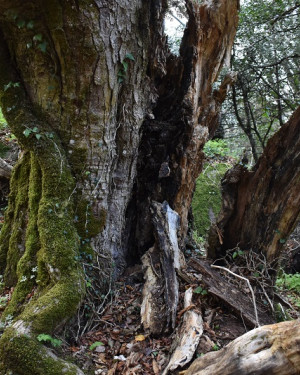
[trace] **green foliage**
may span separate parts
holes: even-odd
[[[11,82],[11,80],[8,84],[4,85],[4,91],[6,91],[11,88],[15,88],[20,87],[20,82]]]
[[[205,288],[204,290],[201,286],[197,286],[199,287],[195,288],[193,292],[196,294],[207,295],[208,293],[208,292]]]
[[[242,256],[244,253],[245,252],[239,249],[238,250],[233,252],[232,257],[234,259],[238,257],[238,256]]]
[[[274,1],[258,0],[244,0],[241,6],[239,26],[235,41],[231,70],[239,73],[237,81],[227,100],[224,102],[223,109],[222,123],[232,129],[231,133],[236,133],[236,128],[240,127],[248,139],[248,149],[256,153],[257,158],[266,145],[267,141],[287,120],[298,105],[299,101],[299,69],[297,61],[299,54],[299,7],[297,7],[297,0],[278,0]]]
[[[121,83],[123,82],[126,76],[128,69],[130,60],[131,61],[136,61],[131,53],[127,53],[125,56],[124,60],[121,63],[121,68],[119,69],[118,76],[118,82]]]
[[[206,156],[210,158],[215,158],[236,157],[237,155],[231,151],[231,150],[228,145],[228,141],[224,139],[214,139],[216,140],[211,140],[206,143],[203,150]]]
[[[194,223],[198,236],[205,237],[212,221],[211,215],[217,216],[221,207],[221,201],[220,182],[226,171],[231,166],[226,163],[214,163],[212,164],[205,164],[202,173],[196,181],[196,186],[192,204]]]
[[[99,346],[103,346],[105,344],[99,341],[96,342],[94,342],[94,343],[90,345],[89,349],[92,350],[93,350],[97,347]]]
[[[44,342],[49,343],[54,347],[60,347],[62,345],[62,341],[58,339],[56,339],[51,336],[47,334],[40,334],[37,336],[37,340],[41,342]]]
[[[300,274],[298,273],[292,275],[292,274],[281,273],[283,274],[281,276],[277,278],[276,283],[276,284],[278,287],[288,289],[295,292],[300,293]]]

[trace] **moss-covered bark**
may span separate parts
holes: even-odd
[[[27,97],[23,87],[17,85],[10,90],[2,90],[1,97],[4,113],[22,147],[27,150],[15,169],[11,184],[12,188],[4,226],[1,236],[1,256],[5,284],[14,287],[13,296],[2,316],[4,320],[9,316],[13,318],[12,326],[6,329],[0,340],[0,352],[1,374],[17,371],[20,375],[37,374],[77,374],[82,373],[77,368],[54,358],[52,353],[44,348],[37,340],[37,335],[41,333],[52,333],[75,313],[83,297],[85,290],[85,283],[82,269],[75,259],[79,252],[80,241],[74,223],[74,204],[72,195],[75,184],[61,141],[53,131],[49,137],[51,126],[33,107]],[[16,72],[9,67],[9,54],[2,39],[1,48],[1,61],[0,65],[2,73],[0,83],[3,88],[5,82],[15,82]],[[26,135],[26,129],[37,129],[40,136],[36,137],[37,131]]]

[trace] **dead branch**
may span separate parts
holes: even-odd
[[[256,321],[258,327],[260,326],[258,318],[256,302],[255,295],[251,285],[248,279],[233,272],[227,268],[220,266],[215,265],[211,265],[212,268],[216,268],[224,270],[229,273],[236,277],[241,279],[247,282],[247,284],[251,292],[253,303],[255,315]]]

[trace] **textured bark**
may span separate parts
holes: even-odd
[[[250,327],[255,327],[262,325],[270,324],[275,322],[273,318],[262,304],[254,304],[250,292],[247,294],[238,288],[219,274],[218,272],[211,268],[209,262],[205,261],[200,261],[193,259],[190,260],[189,265],[201,274],[203,283],[205,284],[209,293],[214,296],[236,313],[237,317],[241,317],[246,324]]]
[[[300,344],[299,340],[300,334],[300,327],[299,320],[295,320],[261,327],[251,331],[241,336],[219,351],[209,353],[195,360],[188,370],[183,372],[186,375],[262,375],[266,374],[279,375],[283,374],[288,375],[296,375],[300,373]]]
[[[277,260],[287,239],[295,227],[299,219],[300,206],[300,106],[288,122],[270,139],[262,155],[253,169],[249,171],[241,165],[237,165],[226,173],[222,182],[223,205],[215,227],[211,227],[208,256],[212,258],[217,258],[223,256],[227,249],[231,249],[237,246],[264,252],[269,261]],[[219,231],[223,232],[223,244],[219,242]]]
[[[155,243],[150,224],[150,232],[142,230],[151,222],[150,205],[153,200],[162,202],[166,199],[182,218],[179,230],[182,244],[187,228],[187,217],[195,179],[201,168],[203,145],[216,126],[220,107],[230,80],[226,80],[219,90],[213,92],[212,87],[232,45],[237,23],[238,0],[221,0],[201,3],[186,0],[189,18],[179,57],[170,56],[162,28],[167,0],[72,1],[58,0],[42,1],[0,0],[0,95],[3,112],[24,153],[12,173],[9,205],[1,234],[0,271],[4,273],[6,285],[15,289],[12,298],[2,317],[13,315],[14,321],[0,339],[0,371],[22,374],[80,374],[80,370],[53,357],[36,339],[38,333],[54,333],[75,313],[85,293],[85,280],[90,276],[83,272],[79,257],[100,262],[103,271],[97,276],[105,287],[124,269],[130,243],[138,243],[137,249],[132,246],[129,255],[137,258]],[[28,293],[34,293],[34,299],[26,300]],[[26,360],[21,362],[27,347]]]
[[[148,55],[150,32],[140,27],[143,18],[149,26],[151,3],[143,5],[141,1],[60,2],[53,0],[48,2],[14,1],[10,2],[0,1],[0,68],[1,104],[5,117],[24,151],[12,177],[10,201],[1,235],[0,266],[7,286],[14,287],[13,297],[2,316],[3,320],[11,315],[15,318],[13,325],[5,330],[0,343],[0,373],[12,372],[19,374],[82,374],[79,369],[55,357],[35,339],[39,333],[54,333],[75,313],[84,296],[86,275],[78,262],[81,255],[101,258],[102,274],[97,276],[108,286],[113,272],[113,258],[124,264],[124,254],[121,244],[122,227],[125,221],[125,209],[129,199],[135,173],[136,156],[140,137],[139,130],[151,98],[146,72],[149,59]],[[34,293],[34,299],[26,300],[28,293]]]

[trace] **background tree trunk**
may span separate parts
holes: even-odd
[[[203,157],[201,150],[210,133],[215,131],[220,107],[231,79],[227,77],[219,89],[213,92],[212,87],[224,62],[229,56],[237,24],[238,0],[221,0],[203,4],[186,0],[189,18],[179,58],[169,54],[162,28],[167,0],[142,1],[138,0],[100,1],[10,1],[0,0],[0,85],[1,105],[8,123],[23,149],[23,154],[14,170],[11,180],[11,193],[0,240],[0,271],[4,273],[6,286],[15,288],[12,298],[3,315],[3,320],[14,318],[12,325],[5,330],[0,342],[0,370],[4,373],[11,371],[19,375],[38,374],[82,374],[76,367],[56,358],[35,339],[39,333],[54,333],[73,315],[84,297],[86,280],[93,276],[82,270],[82,264],[95,262],[101,266],[101,273],[96,275],[104,287],[125,268],[127,257],[139,257],[154,241],[150,224],[149,205],[154,199],[161,203],[165,198],[181,217],[180,235],[182,244],[187,230],[187,217],[196,177],[200,171]],[[128,246],[138,239],[138,247]]]
[[[288,122],[270,139],[262,155],[253,169],[249,171],[241,165],[237,165],[226,173],[222,182],[223,205],[216,224],[210,229],[208,256],[215,259],[224,256],[227,250],[238,246],[245,249],[251,248],[255,251],[262,251],[269,261],[277,261],[285,242],[298,222],[300,209],[300,106]],[[221,245],[219,232],[222,232],[222,243]]]

